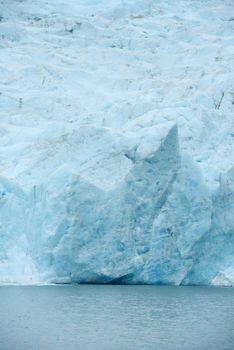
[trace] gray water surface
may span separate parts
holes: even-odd
[[[89,350],[93,349],[108,350],[135,350],[140,349],[149,350],[234,350],[234,289],[228,288],[141,286],[91,285],[81,285],[79,286],[59,286],[15,287],[10,286],[0,287],[0,350]]]

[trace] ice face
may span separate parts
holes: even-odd
[[[10,283],[65,282],[177,284],[219,284],[232,285],[234,281],[234,240],[233,111],[233,44],[232,40],[233,22],[230,18],[233,3],[197,1],[191,4],[184,0],[177,4],[171,1],[108,1],[70,1],[65,9],[63,1],[38,2],[32,1],[0,4],[0,22],[1,48],[0,65],[2,81],[0,95],[0,150],[0,282]]]
[[[98,181],[96,185],[81,176],[72,174],[66,167],[53,173],[46,186],[34,187],[30,193],[26,193],[1,178],[1,220],[3,233],[1,237],[2,257],[0,268],[2,281],[31,283],[35,281],[43,281],[61,283],[77,282],[104,283],[193,284],[216,284],[222,280],[218,276],[228,269],[232,272],[233,260],[233,170],[220,178],[220,187],[213,196],[208,189],[197,166],[190,158],[180,152],[177,127],[173,126],[161,140],[157,149],[143,158],[141,152],[135,147],[133,152],[122,151],[122,161],[128,163],[126,175],[113,187],[102,186]]]

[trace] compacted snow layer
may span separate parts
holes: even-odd
[[[94,0],[66,1],[0,0],[0,279],[1,283],[73,282],[116,283],[195,284],[233,285],[234,281],[234,85],[234,2],[226,0],[166,0],[114,0],[110,1]]]

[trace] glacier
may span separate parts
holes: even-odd
[[[234,125],[233,120],[234,98],[234,38],[233,1],[210,0],[198,1],[182,0],[176,3],[172,0],[116,1],[88,0],[64,2],[60,0],[41,1],[31,0],[9,2],[2,0],[0,4],[0,151],[0,283],[36,284],[41,283],[98,283],[200,285],[234,285]]]

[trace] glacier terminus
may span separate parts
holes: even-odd
[[[0,5],[0,200],[0,283],[36,284],[41,283],[98,283],[232,286],[234,282],[234,11],[234,1],[208,0],[189,1],[155,0],[110,0],[71,0],[68,7],[63,0],[37,1],[2,1]]]

